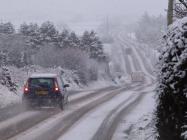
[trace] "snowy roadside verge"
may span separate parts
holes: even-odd
[[[4,107],[12,105],[17,103],[20,102],[20,97],[14,93],[10,91],[9,90],[7,87],[3,86],[0,84],[0,108],[4,108]]]
[[[155,140],[155,131],[153,125],[154,127],[154,112],[156,104],[155,97],[154,99],[155,93],[156,92],[149,92],[140,103],[131,113],[121,120],[121,122],[119,126],[116,131],[115,136],[114,134],[113,140],[117,139],[120,140],[126,139],[131,140],[137,140],[135,139],[142,140]]]

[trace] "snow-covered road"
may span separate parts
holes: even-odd
[[[128,77],[133,72],[140,71],[144,72],[146,76],[145,81],[140,83],[129,83],[121,86],[111,87],[106,87],[101,89],[86,91],[81,91],[78,93],[72,93],[70,97],[70,101],[63,112],[58,109],[50,108],[44,108],[36,110],[31,110],[29,111],[22,108],[18,104],[18,107],[9,108],[6,114],[6,110],[0,110],[0,139],[3,140],[7,139],[14,140],[75,140],[120,140],[124,138],[132,139],[134,138],[129,136],[132,134],[131,128],[135,126],[134,124],[143,116],[154,107],[149,101],[149,99],[154,102],[153,98],[155,86],[155,78],[153,74],[153,67],[138,48],[138,44],[134,43],[121,34],[113,36],[116,41],[116,46],[119,50],[124,68],[124,72]],[[149,108],[144,108],[144,106],[151,104]],[[125,124],[121,121],[125,119]]]

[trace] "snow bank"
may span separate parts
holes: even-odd
[[[21,99],[19,95],[17,95],[14,93],[10,91],[9,91],[7,87],[3,86],[0,84],[0,108],[2,108],[8,105],[14,104],[20,102],[20,98]]]
[[[122,119],[120,124],[117,129],[116,133],[114,135],[113,140],[117,140],[115,139],[121,140],[125,139],[132,140],[156,140],[156,135],[154,125],[154,111],[156,106],[156,102],[154,96],[155,96],[155,92],[153,91],[149,91],[141,101],[138,106],[135,107],[128,115],[123,118]],[[150,87],[150,89],[149,88],[145,89],[148,90],[156,88]]]

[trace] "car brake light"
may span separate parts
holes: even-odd
[[[28,93],[29,90],[28,85],[28,81],[24,87],[24,93]]]
[[[28,90],[27,86],[26,88],[25,86],[24,91],[27,92]]]
[[[58,93],[59,89],[57,82],[55,80],[55,88],[54,89],[56,93],[57,91]]]
[[[55,87],[55,91],[59,91],[59,88],[57,87]]]

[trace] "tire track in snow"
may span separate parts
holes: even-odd
[[[147,75],[153,79],[155,79],[155,76],[154,78],[153,73],[149,66],[151,66],[147,63],[146,58],[142,57],[140,53],[139,54],[139,50],[138,52],[137,49],[135,45],[137,44],[134,44],[128,40],[129,39],[124,40],[126,38],[122,38],[124,39],[120,41],[124,42],[122,43],[128,45],[132,48],[132,49],[135,54],[135,57],[138,57],[136,58],[137,62],[139,62],[141,68],[144,73],[146,73],[146,75]]]
[[[66,132],[71,126],[87,113],[91,110],[97,107],[105,102],[106,102],[111,99],[115,96],[119,94],[123,91],[125,90],[129,90],[134,88],[138,86],[136,84],[135,86],[131,86],[114,90],[115,91],[107,92],[107,94],[100,98],[95,100],[88,104],[74,111],[68,115],[64,117],[60,117],[58,121],[58,123],[56,123],[56,125],[51,128],[44,130],[44,132],[43,132],[37,136],[35,135],[32,136],[36,137],[33,139],[41,140],[52,140],[56,139]],[[27,133],[23,134],[23,135],[21,134],[17,136],[12,138],[11,140],[19,139],[20,140],[25,139],[29,140],[32,135],[32,130]],[[37,128],[33,129],[36,131]],[[54,133],[49,133],[52,132]],[[50,127],[49,125],[48,127]],[[47,129],[47,126],[46,127]]]
[[[132,72],[132,68],[128,55],[123,47],[123,46],[120,45],[121,49],[123,53],[123,57],[125,61],[125,63],[127,74],[129,74],[129,76]]]
[[[155,79],[154,75],[153,77],[153,72],[150,68],[150,65],[147,63],[146,58],[145,58],[141,55],[139,51],[138,52],[136,48],[133,48],[138,57],[139,57],[140,63],[142,63],[144,71],[147,75],[153,79]],[[143,61],[144,60],[146,61]]]
[[[144,54],[146,54],[142,51],[144,50],[145,52],[146,49],[145,44],[140,44],[142,43],[135,42],[129,37],[125,34],[123,33],[125,32],[121,32],[119,35],[119,37],[123,42],[127,42],[133,46],[134,46],[135,50],[136,48],[138,52],[141,53],[140,56],[141,54],[143,59],[141,60],[147,60],[147,59]],[[150,72],[153,72],[154,66],[152,65],[150,61],[146,61],[146,62],[148,65],[146,66],[151,66],[147,68],[150,69]],[[151,73],[153,74],[155,73]]]
[[[87,114],[81,120],[76,123],[75,123],[74,127],[71,128],[66,134],[62,136],[57,140],[67,140],[78,139],[86,140],[91,139],[94,134],[97,130],[104,119],[103,117],[105,117],[108,113],[109,112],[114,108],[120,103],[127,99],[131,94],[132,91],[139,91],[144,89],[145,87],[145,85],[140,86],[142,87],[137,87],[129,91],[124,91],[123,93],[109,101],[98,108],[95,109],[91,112]],[[131,96],[136,96],[135,94]],[[94,119],[97,118],[96,120]]]
[[[136,56],[132,50],[131,54],[128,55],[129,58],[128,59],[129,65],[127,66],[131,66],[133,70],[131,70],[130,74],[133,72],[142,70],[141,69],[141,68],[140,64]],[[125,48],[130,48],[128,47],[129,45],[121,43],[119,44],[121,44],[121,48],[123,51],[123,53]],[[126,59],[125,57],[124,59]],[[133,61],[130,61],[131,60]]]
[[[0,123],[0,138],[1,140],[5,140],[13,136],[26,129],[27,129],[32,126],[50,117],[58,112],[57,110],[53,111],[49,111],[50,110],[46,111],[31,111],[25,112],[13,118],[7,120]]]
[[[151,68],[153,67],[147,62],[147,58],[145,58],[143,54],[139,52],[142,50],[138,50],[137,47],[138,45],[136,44],[132,41],[131,40],[128,36],[123,37],[121,37],[125,35],[121,35],[121,33],[119,38],[123,43],[124,44],[128,45],[135,51],[133,51],[136,55],[138,59],[136,60],[140,61],[141,67],[143,63],[142,71],[143,69],[144,73],[145,71],[147,75],[149,75],[150,78],[151,76],[154,80],[155,77],[153,75],[153,70]]]
[[[130,62],[132,69],[132,72],[131,73],[135,72],[136,70],[137,72],[137,68],[136,65],[132,65],[133,64],[133,60],[131,56],[129,55],[128,54],[128,58]]]
[[[137,97],[130,103],[120,111],[116,108],[109,114],[103,122],[103,123],[100,128],[94,136],[92,140],[108,140],[112,139],[113,134],[115,131],[117,127],[118,121],[120,118],[121,117],[128,112],[138,105],[138,104],[144,96],[148,91],[146,92],[141,92],[141,95]],[[133,49],[132,55],[131,55],[133,62],[133,64],[136,70],[141,70],[146,73],[146,75],[150,78],[152,82],[151,82],[150,86],[152,85],[154,81],[154,77],[151,75],[153,74],[148,67],[149,66],[147,62],[144,61],[146,61],[145,57],[139,56],[142,54],[138,54],[137,50],[134,50],[134,47],[136,47],[127,41],[128,42],[126,42],[120,35],[120,39],[118,36],[118,39],[122,42],[121,45],[123,50],[129,46],[130,47]],[[121,104],[120,103],[119,108],[125,104],[126,101],[123,101],[125,102]],[[114,115],[117,110],[119,111],[118,116]],[[112,117],[113,119],[113,120],[111,119]]]
[[[128,55],[128,57],[130,57],[132,60],[130,64],[129,59],[130,58],[125,57],[124,56],[125,61],[128,61],[125,63],[128,63],[128,65],[126,65],[127,70],[129,71],[131,71],[127,73],[130,75],[133,73],[131,72],[140,71],[141,69],[141,67],[139,62],[137,58],[135,53],[134,52],[133,50],[131,53],[131,54]],[[115,37],[118,43],[120,44],[122,52],[123,52],[123,56],[124,55],[126,54],[125,49],[132,49],[130,46],[130,45],[123,41],[123,39],[121,35],[119,34],[115,36],[112,37]],[[128,70],[129,68],[127,67],[131,66],[132,68],[134,67],[135,69],[132,69],[135,71],[132,71],[131,67],[130,70]]]
[[[117,126],[118,126],[121,119],[122,118],[127,114],[128,114],[136,107],[146,94],[150,92],[151,91],[142,91],[145,87],[149,87],[153,86],[154,82],[152,81],[151,83],[146,86],[139,89],[134,90],[136,94],[134,95],[136,96],[131,96],[126,100],[124,101],[111,111],[104,120],[102,124],[101,124],[99,128],[93,137],[92,140],[111,140],[115,131],[116,131]],[[138,95],[137,92],[141,91]]]
[[[140,71],[141,67],[140,68],[140,63],[138,61],[136,56],[133,51],[132,51],[130,55],[128,56],[131,57],[131,58],[133,62],[134,63],[130,63],[134,66],[135,70],[136,71]],[[117,37],[117,39],[121,45],[121,48],[124,49],[124,48],[129,49],[130,48],[131,49],[127,43],[125,41],[125,43],[122,41],[123,39],[121,34],[118,34]]]
[[[0,124],[3,120],[4,121],[8,119],[16,116],[22,113],[24,113],[28,111],[21,103],[17,103],[19,104],[16,104],[6,107],[2,109],[0,109]],[[73,99],[76,99],[71,101],[75,103],[78,102],[79,102],[87,98],[91,98],[90,97],[95,95],[99,93],[97,92],[102,92],[106,90],[111,90],[116,88],[118,87],[113,86],[111,87],[106,87],[99,89],[95,91],[91,91],[87,93],[89,94],[83,95],[80,94],[84,92],[80,92],[76,93],[75,92],[74,90],[73,93],[70,94],[70,98],[73,97]]]
[[[24,131],[45,120],[61,112],[61,110],[51,108],[53,109],[37,110],[33,111],[31,110],[27,111],[25,110],[19,114],[6,119],[5,120],[0,122],[0,139],[3,140],[7,139],[16,135]],[[97,90],[99,91],[89,93],[89,94],[82,96],[81,96],[70,101],[71,106],[72,105],[77,104],[84,101],[88,100],[97,96],[101,94],[104,92],[110,91],[115,89],[118,87],[107,87],[105,88]]]
[[[38,138],[36,139],[40,140],[44,140],[49,139],[47,140],[52,140],[56,139],[60,137],[67,132],[70,128],[72,126],[81,118],[90,111],[96,108],[97,107],[98,107],[102,104],[110,100],[123,91],[128,89],[129,90],[128,88],[122,88],[122,89],[110,93],[105,96],[104,97],[92,102],[88,105],[84,106],[83,108],[79,109],[75,112],[73,112],[73,113],[69,115],[60,122],[59,123],[57,126],[52,129],[54,133],[55,131],[56,133],[51,134],[53,135],[48,136],[45,134]],[[47,132],[48,133],[51,131]]]
[[[128,40],[128,43],[132,45],[133,46],[135,46],[133,48],[136,53],[137,55],[138,53],[138,55],[141,59],[142,60],[146,60],[144,62],[144,66],[148,73],[152,75],[153,75],[153,73],[152,66],[148,63],[147,59],[149,58],[146,58],[142,53],[142,49],[141,51],[138,47],[137,49],[137,45],[134,43]]]
[[[125,51],[125,49],[120,45],[122,44],[118,41],[117,37],[116,39],[114,35],[112,35],[114,39],[116,44],[118,44],[116,46],[117,48],[115,49],[119,49],[117,51],[121,50],[119,54],[117,54],[121,56],[117,56],[121,58],[121,60],[119,58],[119,62],[120,60],[121,62],[121,64],[125,72],[124,75],[126,74],[130,75],[132,71],[131,64],[129,60],[128,56]]]
[[[140,71],[141,69],[141,67],[139,62],[133,50],[132,53],[131,57],[133,61],[133,63],[136,69],[136,71]]]
[[[113,61],[118,63],[116,64],[120,64],[122,67],[124,74],[124,75],[128,74],[128,71],[130,70],[127,70],[128,62],[125,61],[127,60],[124,60],[123,52],[121,51],[120,50],[121,47],[119,43],[115,43],[117,44],[113,47],[118,48],[113,51],[118,51],[114,54],[117,55],[117,59],[115,56],[115,61]],[[116,39],[115,42],[117,42]]]
[[[153,66],[149,64],[148,61],[145,61],[146,66],[145,64],[147,70],[148,70],[150,74],[154,75],[152,67]],[[146,60],[145,54],[144,56],[141,50],[137,50],[139,49],[135,47],[136,51],[139,52],[140,57],[145,60]],[[148,68],[148,66],[149,66],[149,67]]]

